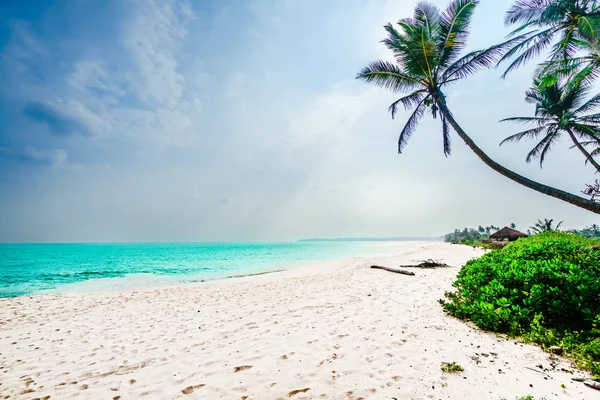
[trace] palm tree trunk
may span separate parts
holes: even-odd
[[[590,163],[595,167],[598,172],[600,172],[600,164],[597,163],[593,157],[579,142],[575,136],[570,128],[566,129],[571,139],[575,145],[585,156]]]
[[[568,192],[539,183],[514,172],[492,160],[488,155],[483,152],[465,132],[456,121],[447,106],[444,96],[440,95],[438,102],[440,109],[444,116],[454,129],[472,151],[488,166],[502,175],[524,186],[536,191],[561,200],[600,215],[600,203],[574,195]]]

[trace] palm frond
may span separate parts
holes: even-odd
[[[600,94],[596,94],[598,95],[593,96],[582,105],[574,111],[576,115],[589,112],[595,109],[600,106]]]
[[[442,75],[441,80],[443,84],[455,79],[461,79],[469,76],[482,69],[488,69],[497,64],[507,51],[517,42],[522,38],[517,37],[496,45],[491,46],[485,49],[471,52],[454,62],[452,65],[448,66]]]
[[[579,121],[591,124],[598,125],[600,124],[600,113],[594,113],[596,114],[591,114],[584,116],[582,116],[578,117],[578,121]]]
[[[597,15],[583,15],[578,18],[578,22],[577,31],[578,35],[590,43],[596,43],[596,47],[600,39],[598,34],[600,30],[600,16],[596,14]]]
[[[555,230],[558,230],[561,226],[564,221],[561,221],[556,225]]]
[[[451,144],[450,133],[449,124],[444,115],[445,114],[441,114],[442,129],[443,137],[443,146],[444,154],[447,158],[451,153]]]
[[[577,123],[579,124],[574,124],[570,126],[573,133],[581,139],[589,140],[589,143],[595,143],[596,145],[600,145],[600,126],[596,125],[591,125],[583,124]]]
[[[455,60],[457,55],[464,49],[469,33],[470,22],[475,9],[480,0],[452,0],[441,15],[439,23],[440,27],[440,35],[442,39],[438,43],[438,51],[440,55],[439,64],[444,67],[449,63]]]
[[[394,119],[397,112],[399,104],[402,104],[406,111],[416,106],[424,100],[426,90],[422,89],[410,94],[397,100],[390,105],[388,109],[392,116],[392,119]]]
[[[413,19],[415,25],[419,26],[425,29],[429,34],[433,34],[439,26],[439,21],[441,13],[438,7],[433,4],[426,1],[422,1],[416,4]]]
[[[544,125],[538,127],[526,130],[510,136],[501,141],[500,146],[506,143],[511,142],[517,142],[525,138],[531,139],[536,137],[550,126]]]
[[[568,60],[573,59],[576,55],[580,47],[581,41],[577,40],[573,31],[571,30],[565,30],[561,32],[556,32],[562,34],[562,36],[552,47],[550,51],[550,58],[546,62],[549,64],[564,63]],[[545,73],[543,72],[538,75],[545,75]]]
[[[358,73],[356,78],[394,92],[393,93],[410,91],[415,89],[421,85],[420,81],[416,78],[407,74],[397,66],[387,61],[378,60],[369,64]]]
[[[546,155],[550,149],[557,137],[556,129],[546,135],[527,155],[526,160],[529,164],[533,158],[540,158],[540,166],[541,168]]]
[[[424,113],[426,108],[424,104],[425,100],[422,100],[417,106],[415,110],[411,115],[408,120],[400,134],[398,142],[398,153],[400,154],[407,143],[407,141],[414,132],[418,124]]]
[[[522,53],[516,57],[503,74],[501,78],[505,78],[510,72],[526,63],[540,54],[551,44],[555,34],[559,30],[556,28],[551,28],[535,34],[522,41],[506,53],[498,63],[500,64],[508,60],[520,52]]]
[[[550,59],[539,64],[538,65],[534,72],[534,76],[554,76],[558,80],[562,80],[570,78],[574,74],[582,68],[593,67],[593,64],[589,56],[576,57],[572,57],[568,59],[561,59],[557,58],[557,54],[554,53]],[[591,71],[590,74],[594,72]]]
[[[547,2],[538,0],[519,0],[506,12],[505,19],[505,25],[509,26],[516,23],[528,23],[540,17],[544,10]]]
[[[534,122],[538,123],[542,123],[547,120],[545,118],[537,117],[508,117],[510,118],[505,118],[499,121],[501,122],[505,122],[509,121],[511,122],[530,123],[534,123]]]

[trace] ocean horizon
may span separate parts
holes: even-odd
[[[327,261],[352,257],[361,257],[384,253],[395,247],[391,243],[399,244],[403,242],[365,241],[341,241],[309,242],[292,242],[250,243],[237,242],[121,243],[0,243],[0,298],[42,294],[121,290],[157,287],[219,279],[288,269],[314,262]]]

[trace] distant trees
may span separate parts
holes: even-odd
[[[453,232],[449,233],[445,235],[445,242],[452,242],[456,243],[461,242],[478,242],[489,238],[490,234],[500,229],[499,227],[492,225],[484,227],[480,225],[477,229],[469,228],[457,229]]]
[[[596,224],[592,224],[592,225],[581,230],[578,230],[574,232],[578,234],[588,238],[600,238],[600,227]]]
[[[456,229],[452,232],[445,235],[445,242],[471,244],[477,244],[488,239],[491,234],[500,229],[498,226],[491,225],[485,226],[479,225],[477,229],[471,228]],[[563,220],[555,224],[553,219],[544,218],[543,220],[538,219],[535,224],[528,229],[526,233],[530,236],[547,231],[558,231],[562,225]],[[568,232],[580,235],[589,238],[593,238],[600,239],[600,225],[596,224],[590,226],[579,230],[568,230]],[[516,229],[516,223],[511,223],[509,227]]]
[[[532,226],[530,228],[532,232],[537,233],[535,234],[540,233],[548,231],[558,230],[562,224],[564,222],[562,221],[561,221],[557,224],[554,227],[553,222],[555,220],[545,218],[543,221],[538,219],[536,223]]]

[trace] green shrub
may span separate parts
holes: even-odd
[[[595,373],[600,373],[600,241],[585,238],[574,234],[551,231],[519,240],[500,249],[488,253],[476,260],[469,261],[460,271],[454,284],[455,291],[446,293],[446,300],[440,300],[444,310],[459,318],[470,320],[481,328],[514,336],[520,336],[527,340],[546,346],[558,345],[564,348],[566,352],[580,361],[581,366],[590,369]]]
[[[448,362],[442,362],[441,367],[441,371],[448,373],[456,373],[463,372],[464,368],[457,363],[455,362],[446,363]]]

